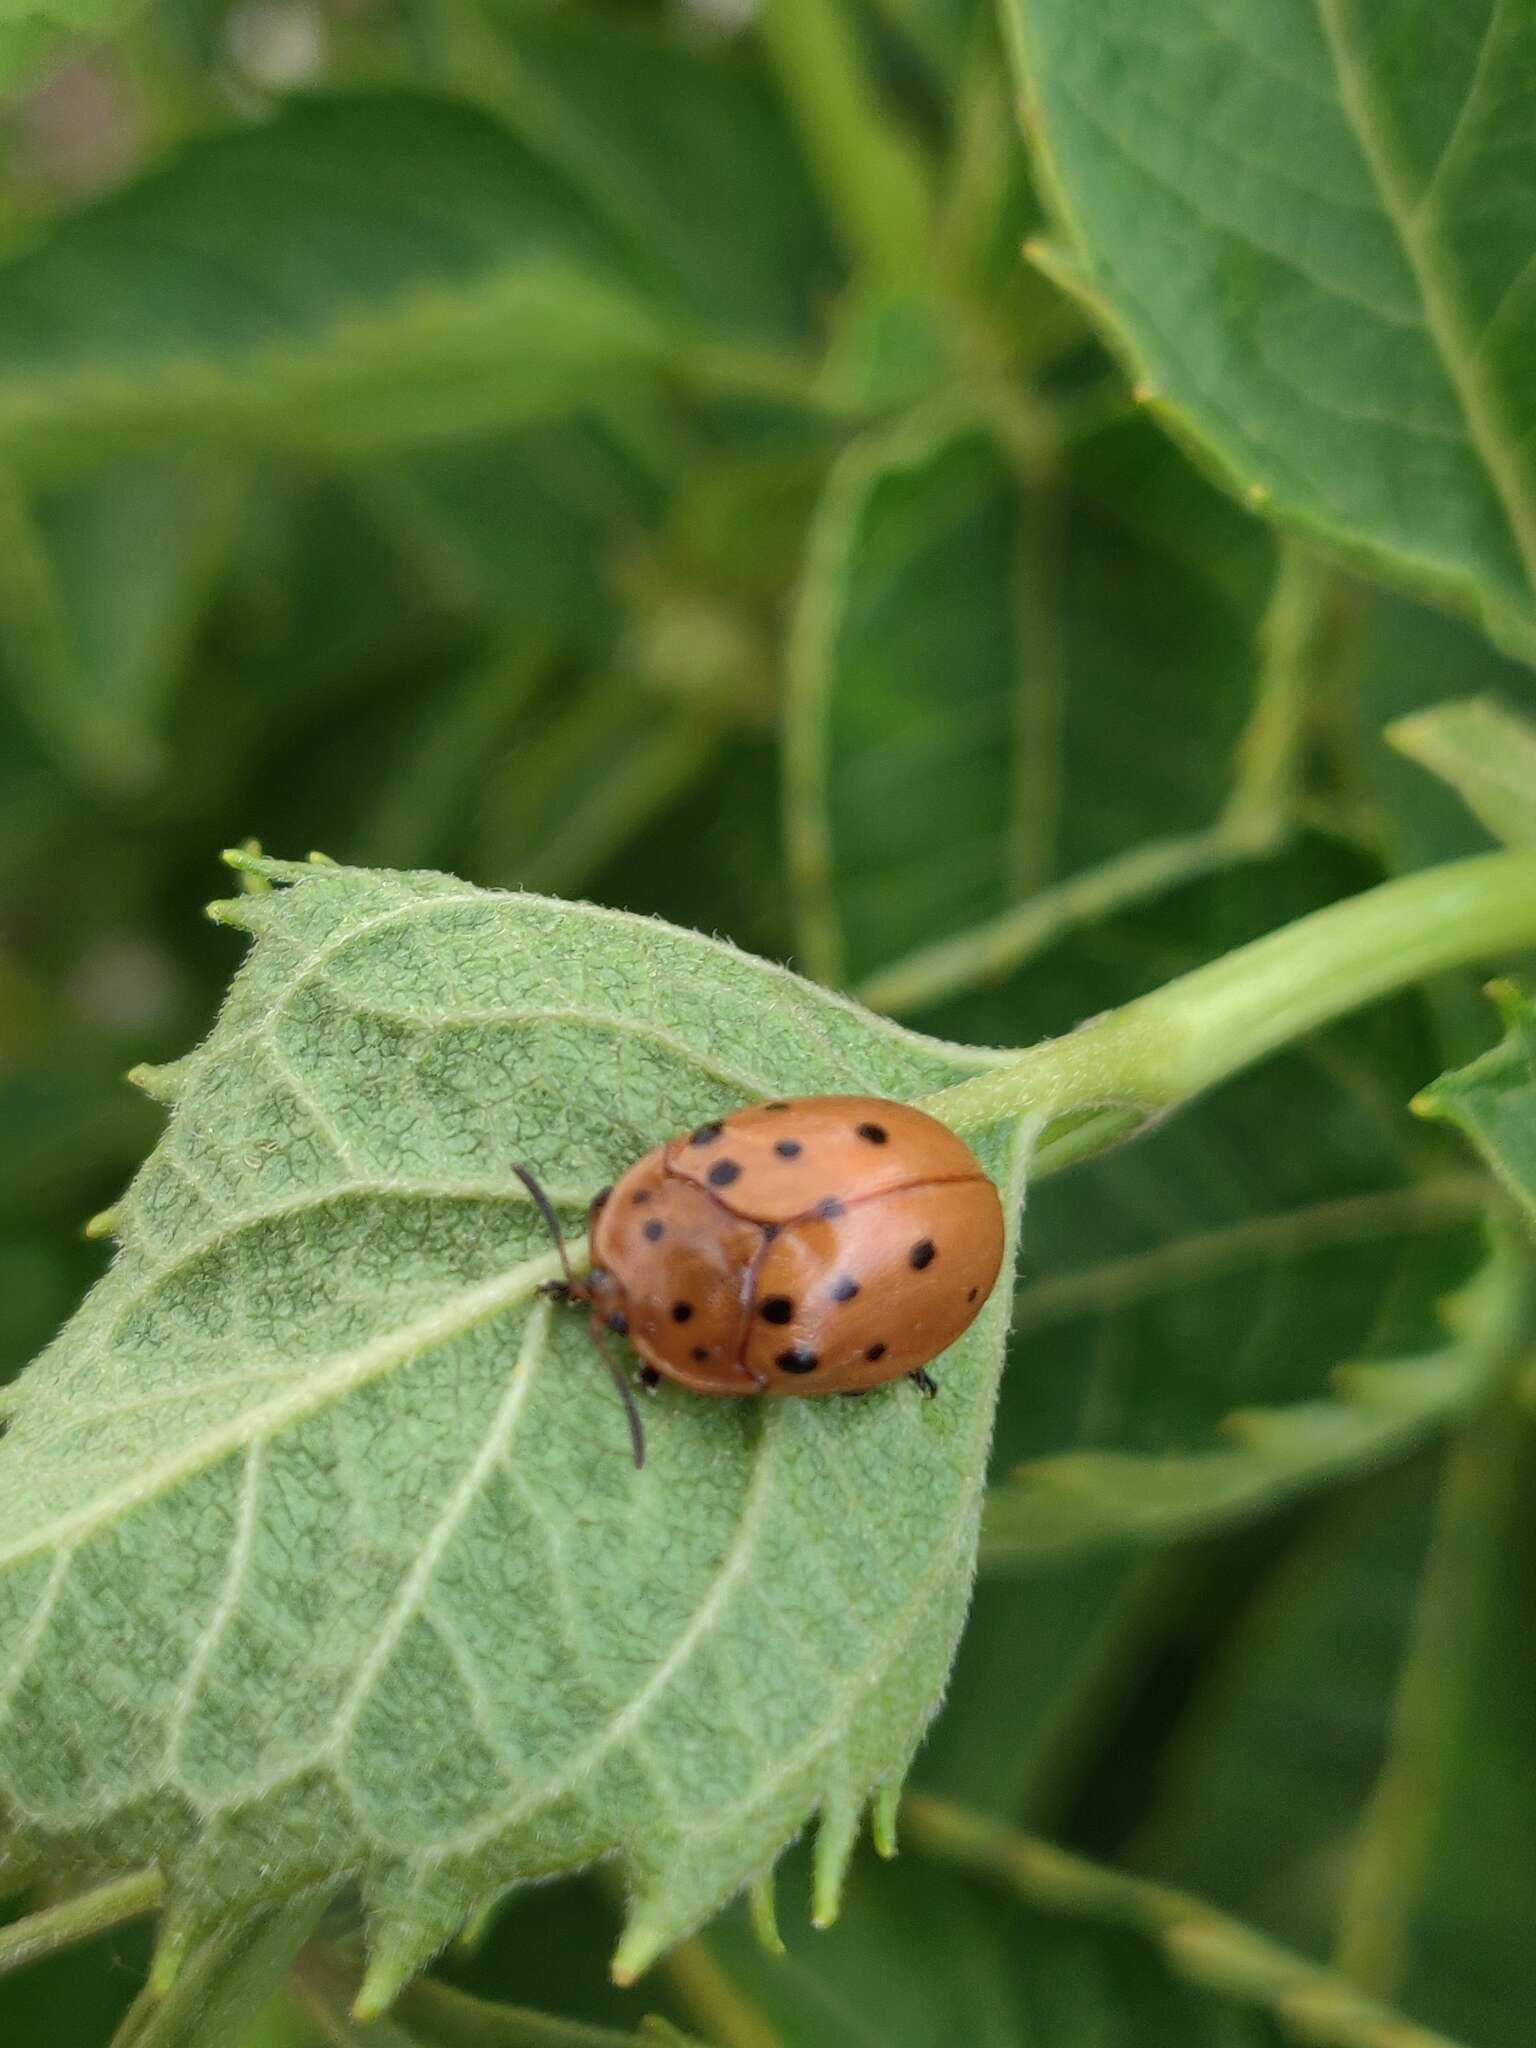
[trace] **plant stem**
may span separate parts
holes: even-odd
[[[1273,852],[1279,835],[1263,834],[1222,824],[1204,830],[1152,839],[1045,888],[980,925],[920,949],[878,971],[856,991],[865,1006],[896,1015],[906,1015],[1010,975],[1070,931],[1130,909],[1217,870]]]
[[[0,1977],[73,1944],[91,1938],[155,1908],[161,1901],[165,1884],[158,1870],[144,1869],[66,1900],[0,1928]]]
[[[1058,1167],[1125,1134],[1126,1126],[1168,1111],[1281,1047],[1361,1006],[1440,972],[1536,946],[1536,853],[1502,852],[1459,861],[1393,881],[1319,910],[1085,1026],[926,1099],[925,1107],[961,1132],[1029,1115],[1079,1118],[1063,1144],[1051,1147],[1045,1164]],[[1085,1142],[1081,1112],[1114,1109],[1118,1116],[1091,1120]]]
[[[901,1806],[904,1837],[932,1855],[997,1877],[1033,1906],[1134,1930],[1156,1944],[1177,1976],[1262,2009],[1297,2040],[1339,2048],[1455,2048],[1448,2038],[1420,2027],[1366,1996],[1348,1981],[1183,1892],[1106,1867],[989,1818],[929,1796],[911,1796]]]
[[[846,0],[765,0],[758,17],[759,30],[826,202],[852,260],[869,265],[884,283],[921,290],[928,261],[932,205],[921,157],[875,100]]]

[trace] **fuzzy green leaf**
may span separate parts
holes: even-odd
[[[1536,1005],[1511,983],[1498,983],[1492,988],[1506,1030],[1502,1043],[1462,1069],[1444,1075],[1416,1098],[1414,1106],[1421,1114],[1454,1123],[1468,1136],[1500,1180],[1534,1218],[1536,1214]]]
[[[1438,705],[1400,720],[1388,728],[1386,736],[1399,751],[1451,784],[1493,836],[1510,845],[1536,846],[1536,727],[1489,699],[1465,698]]]
[[[1529,346],[1536,206],[1525,141],[1536,12],[1523,0],[1428,10],[1416,0],[1237,0],[1221,9],[1159,10],[1128,0],[1086,10],[1076,0],[1007,0],[1032,127],[1063,225],[1063,242],[1041,256],[1123,345],[1150,400],[1256,504],[1397,577],[1468,606],[1497,634],[1529,651],[1536,622],[1536,380]]]
[[[278,888],[217,909],[258,940],[209,1039],[185,1060],[139,1077],[172,1111],[167,1133],[120,1206],[118,1261],[59,1339],[15,1389],[0,1471],[0,1783],[22,1835],[107,1860],[163,1859],[172,1883],[164,1969],[203,1925],[343,1870],[356,1874],[370,1911],[372,1961],[362,2004],[375,2011],[469,1914],[518,1881],[614,1855],[633,1892],[616,1971],[625,1979],[757,1873],[819,1808],[817,1917],[831,1914],[865,1801],[899,1781],[942,1687],[969,1592],[984,1457],[1008,1311],[1006,1286],[946,1362],[936,1403],[900,1385],[865,1401],[707,1402],[667,1388],[648,1408],[649,1462],[631,1468],[624,1419],[580,1322],[535,1292],[558,1269],[511,1165],[531,1163],[576,1229],[588,1195],[662,1135],[759,1094],[856,1089],[911,1099],[951,1082],[988,1058],[905,1032],[721,944],[611,911],[477,891],[443,876],[255,863]],[[982,1156],[1016,1195],[1024,1146],[998,1137]]]

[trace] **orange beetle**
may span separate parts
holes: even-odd
[[[968,1328],[995,1285],[1005,1246],[1000,1198],[967,1145],[943,1124],[909,1105],[861,1095],[777,1100],[747,1107],[654,1148],[593,1199],[589,1213],[591,1268],[584,1283],[568,1271],[551,1291],[590,1303],[598,1346],[606,1329],[629,1339],[643,1362],[641,1379],[652,1387],[663,1377],[707,1395],[772,1397],[859,1393],[904,1375],[932,1394],[924,1367]],[[629,1414],[636,1464],[643,1462],[643,1431],[626,1379],[609,1359]],[[551,1228],[564,1261],[558,1219],[530,1173],[517,1169]]]

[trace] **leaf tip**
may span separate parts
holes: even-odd
[[[892,1782],[878,1788],[874,1798],[871,1816],[871,1832],[875,1852],[884,1860],[892,1860],[898,1855],[897,1822],[901,1788]]]
[[[499,1895],[487,1900],[471,1913],[453,1944],[454,1952],[465,1958],[472,1957],[483,1944],[493,1924],[501,1901]]]
[[[776,1958],[784,1956],[786,1949],[777,1923],[774,1872],[772,1866],[753,1880],[748,1893],[749,1918],[755,1938],[765,1953]]]
[[[254,932],[256,928],[256,914],[254,906],[261,892],[253,892],[234,899],[215,899],[204,905],[204,916],[214,925]]]
[[[613,1983],[621,1988],[629,1988],[646,1971],[668,1944],[669,1936],[661,1924],[652,1918],[635,1916],[628,1924],[611,1961],[609,1974]]]
[[[162,1920],[152,1957],[148,1977],[148,1990],[156,2001],[164,2000],[174,1988],[194,1941],[196,1931],[190,1915],[171,1909],[167,1910]]]
[[[95,1241],[112,1237],[118,1234],[121,1218],[121,1208],[117,1205],[111,1205],[90,1216],[82,1226],[82,1234],[87,1240]]]
[[[386,1943],[372,1951],[363,1979],[350,2009],[351,2019],[361,2025],[380,2019],[409,1981],[417,1974],[425,1959],[416,1954],[413,1946]]]
[[[861,1802],[840,1787],[823,1804],[814,1847],[811,1916],[812,1926],[824,1932],[839,1918],[846,1876],[858,1836],[862,1810]]]
[[[184,1062],[177,1061],[160,1064],[142,1062],[127,1070],[125,1079],[152,1100],[166,1107],[173,1105],[180,1091],[184,1070]]]

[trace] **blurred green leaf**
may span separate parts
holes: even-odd
[[[1467,698],[1440,705],[1401,720],[1388,729],[1386,737],[1399,751],[1451,784],[1494,838],[1512,845],[1536,845],[1536,728],[1487,699]]]
[[[1523,1246],[1496,1236],[1486,1265],[1440,1308],[1448,1334],[1439,1348],[1420,1356],[1339,1364],[1331,1374],[1327,1397],[1288,1405],[1238,1408],[1220,1419],[1227,1447],[1183,1453],[1171,1446],[1155,1453],[1089,1449],[1063,1452],[1018,1468],[1013,1487],[994,1490],[987,1503],[982,1558],[992,1569],[1036,1566],[1042,1560],[1117,1544],[1167,1542],[1268,1510],[1308,1489],[1327,1486],[1406,1454],[1431,1434],[1462,1418],[1508,1368],[1529,1327],[1531,1277]],[[1084,1312],[1109,1310],[1127,1281],[1147,1280],[1174,1293],[1187,1313],[1202,1263],[1176,1247],[1072,1289]],[[1350,1219],[1337,1205],[1319,1223],[1314,1245],[1346,1255],[1351,1244],[1370,1243],[1390,1219],[1361,1217],[1369,1234],[1355,1237]],[[1235,1262],[1249,1277],[1275,1256],[1286,1258],[1281,1231],[1266,1246],[1251,1232],[1249,1253]],[[1427,1191],[1423,1224],[1444,1223]],[[1159,1277],[1134,1273],[1135,1265],[1156,1265]],[[1023,1328],[1030,1330],[1030,1296],[1024,1293]],[[1297,1257],[1305,1255],[1305,1241],[1292,1240]]]
[[[1490,1],[1429,16],[1411,0],[1241,0],[1224,14],[1157,23],[1133,0],[1085,13],[1071,0],[1008,0],[1029,121],[1064,229],[1041,258],[1116,338],[1153,404],[1255,504],[1409,584],[1456,600],[1508,642],[1535,646],[1536,480],[1531,453],[1536,391],[1526,339],[1536,192],[1516,140],[1536,29],[1527,9]]]
[[[680,316],[653,303],[622,246],[569,180],[482,111],[424,93],[295,98],[267,122],[190,142],[167,162],[58,226],[0,270],[0,451],[14,461],[93,464],[111,451],[169,439],[276,441],[309,449],[362,447],[477,431],[574,409],[594,379],[630,372],[680,344]]]
[[[1536,1216],[1536,1007],[1511,983],[1492,985],[1506,1034],[1501,1044],[1465,1068],[1442,1076],[1415,1099],[1414,1107],[1423,1115],[1452,1122],[1468,1136],[1504,1186],[1528,1212]]]
[[[131,789],[164,769],[163,710],[182,673],[194,629],[233,531],[234,479],[185,464],[119,475],[85,486],[27,496],[12,479],[0,482],[0,684],[69,768],[113,790]]]
[[[1223,1996],[1177,1981],[1146,1941],[1119,1928],[1078,1924],[1020,1906],[986,1884],[931,1862],[913,1839],[895,1864],[882,1867],[866,1856],[855,1865],[843,1914],[834,1930],[812,1935],[786,1924],[787,1958],[766,1957],[738,1916],[728,1916],[683,1952],[676,1978],[701,2030],[734,2048],[826,2048],[833,2042],[864,2048],[941,2048],[960,2041],[973,2048],[1019,2048],[1019,2043],[1125,2048],[1177,2042],[1180,2048],[1279,2048],[1281,2038],[1270,2022]],[[804,1858],[791,1859],[802,1884]]]
[[[1536,1792],[1530,1768],[1536,1674],[1529,1620],[1536,1584],[1530,1505],[1536,1478],[1536,1436],[1528,1406],[1507,1400],[1479,1420],[1455,1451],[1448,1471],[1430,1565],[1395,1712],[1392,1743],[1359,1844],[1340,1939],[1340,1962],[1363,1982],[1436,2024],[1453,2024],[1487,2048],[1516,2048],[1525,2041],[1536,1989],[1536,1955],[1529,1938],[1528,1902],[1536,1886]]]
[[[1241,2039],[1231,2007],[1247,2008],[1266,2036],[1271,2017],[1287,2035],[1331,2048],[1454,2048],[1446,2038],[1415,2027],[1349,1982],[1213,1910],[1202,1901],[1075,1856],[1046,1841],[1017,1833],[983,1815],[915,1795],[903,1807],[910,1831],[924,1850],[1002,1880],[1031,1905],[1142,1934],[1170,1974],[1213,1994],[1209,2016],[1221,2039]]]
[[[1354,1839],[1389,1744],[1392,1702],[1413,1621],[1445,1461],[1430,1453],[1341,1489],[1286,1532],[1286,1542],[1213,1642],[1181,1672],[1178,1713],[1123,1855],[1137,1872],[1204,1895],[1227,1911],[1318,1957],[1330,1953],[1347,1887]]]
[[[480,892],[444,877],[253,862],[246,871],[287,885],[219,908],[259,937],[209,1041],[182,1061],[139,1077],[173,1111],[168,1132],[115,1214],[122,1255],[57,1344],[7,1396],[6,1605],[5,1777],[22,1836],[167,1863],[172,1887],[161,1974],[209,1924],[348,1869],[369,1901],[371,1962],[363,2006],[375,2012],[470,1915],[517,1881],[613,1855],[635,1887],[616,1971],[626,1980],[760,1870],[818,1809],[816,1916],[831,1918],[865,1803],[900,1781],[945,1678],[970,1586],[981,1473],[1007,1313],[1002,1290],[956,1349],[948,1398],[924,1405],[903,1385],[867,1402],[705,1403],[668,1391],[653,1406],[645,1471],[630,1467],[623,1417],[579,1323],[536,1293],[560,1269],[510,1164],[527,1160],[569,1217],[649,1143],[740,1101],[788,1091],[922,1095],[985,1064],[982,1057],[905,1033],[725,946],[606,911]],[[1013,1139],[983,1149],[1008,1189],[1022,1173]]]
[[[659,302],[686,306],[703,327],[762,344],[800,345],[817,332],[840,269],[784,104],[772,88],[756,39],[710,40],[622,10],[584,19],[571,10],[525,21],[476,47],[474,83],[529,146],[563,171],[630,256]]]
[[[990,438],[962,420],[924,417],[849,449],[834,473],[810,534],[789,662],[788,838],[800,892],[802,956],[821,979],[840,981],[888,958],[916,934],[974,919],[1008,899],[1019,700],[1035,678],[1022,675],[1015,584],[1020,572],[1018,492],[1012,471]]]
[[[1139,423],[1105,432],[1073,451],[1060,502],[1045,501],[1046,481],[1024,482],[984,429],[931,411],[852,445],[831,479],[808,541],[789,659],[786,830],[797,887],[801,952],[823,978],[864,980],[871,1001],[896,999],[926,946],[1032,900],[1053,874],[1145,852],[1148,838],[1208,827],[1223,800],[1259,664],[1254,642],[1268,554],[1261,539]],[[1210,866],[1183,849],[1162,881],[1169,888]],[[1184,703],[1179,721],[1147,721],[1147,698]]]

